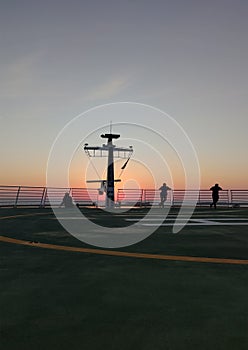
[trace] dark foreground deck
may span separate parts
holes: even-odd
[[[248,210],[239,208],[223,208],[215,211],[207,208],[198,208],[187,226],[178,234],[172,234],[171,222],[165,221],[165,226],[161,226],[147,239],[129,247],[108,251],[89,246],[68,234],[58,222],[50,209],[2,209],[0,211],[1,239],[1,306],[1,346],[3,350],[16,349],[26,350],[33,349],[145,349],[166,349],[239,350],[248,348],[248,263]],[[138,209],[120,214],[109,215],[98,209],[82,209],[86,215],[99,224],[113,228],[127,223],[127,219],[138,219],[146,213],[145,209]],[[176,209],[172,209],[170,213],[172,220],[176,214]],[[158,208],[158,216],[163,212]]]

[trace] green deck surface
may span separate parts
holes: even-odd
[[[110,256],[78,252],[68,252],[15,244],[0,242],[1,250],[1,299],[0,303],[1,349],[5,350],[14,349],[86,349],[132,349],[177,350],[181,349],[222,350],[239,350],[248,348],[248,265],[169,261]],[[240,259],[248,259],[248,226],[187,226],[178,234],[171,234],[172,227],[161,227],[147,239],[130,247],[118,249],[122,251],[142,253]],[[0,211],[1,235],[24,240],[77,247],[90,247],[68,234],[54,217],[50,209],[2,209]],[[248,220],[248,209],[218,209],[210,212],[209,208],[201,208],[195,212],[194,217],[228,218]],[[112,216],[96,209],[84,209],[85,213],[97,222],[107,226],[116,226],[127,223],[117,215]],[[130,212],[125,216],[134,218],[146,211],[137,209]],[[35,214],[31,216],[3,217],[23,214]],[[42,212],[46,215],[35,215]]]

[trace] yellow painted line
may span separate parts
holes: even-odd
[[[9,216],[0,217],[0,220],[7,219],[15,218],[20,217],[26,217],[40,215],[48,215],[51,213],[46,213],[42,212],[44,213],[39,213],[25,214],[21,214]]]
[[[196,262],[212,263],[229,264],[248,265],[248,260],[233,259],[211,258],[203,257],[181,256],[164,255],[158,254],[136,253],[126,252],[120,251],[106,250],[87,248],[68,246],[57,245],[51,244],[41,243],[39,242],[37,243],[11,238],[4,236],[0,236],[0,241],[3,242],[22,245],[37,247],[41,248],[57,250],[64,251],[79,252],[95,254],[113,256],[123,257],[140,258],[147,259],[166,260],[173,261]]]

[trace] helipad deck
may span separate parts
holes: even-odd
[[[247,296],[248,262],[248,210],[244,208],[220,208],[215,211],[208,208],[198,208],[185,228],[178,234],[172,234],[172,227],[178,212],[174,207],[165,220],[149,238],[132,246],[119,249],[103,249],[91,246],[79,241],[64,230],[50,208],[0,208],[1,242],[1,343],[4,349],[77,349],[83,348],[88,350],[105,348],[112,349],[164,349],[169,348],[177,350],[184,348],[209,350],[217,347],[221,350],[246,349],[248,344],[247,323],[248,301]],[[117,210],[113,215],[98,209],[83,208],[84,215],[100,225],[107,226],[113,229],[119,225],[131,225],[144,217],[148,209],[129,210],[124,213]],[[159,208],[151,219],[139,225],[154,225],[159,217],[164,214]],[[61,207],[61,218],[64,215]]]

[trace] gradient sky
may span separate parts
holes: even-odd
[[[0,143],[1,163],[0,185],[45,185],[46,164],[50,148],[58,133],[72,118],[90,108],[110,102],[127,101],[149,104],[166,112],[182,126],[190,138],[198,154],[202,179],[202,188],[208,188],[217,181],[225,188],[248,188],[247,138],[248,122],[248,34],[248,2],[244,0],[189,0],[131,1],[37,0],[0,0],[0,111],[1,133]],[[73,185],[80,186],[81,177],[74,174]],[[178,178],[174,187],[180,187],[182,183]],[[155,125],[156,130],[164,125]]]

